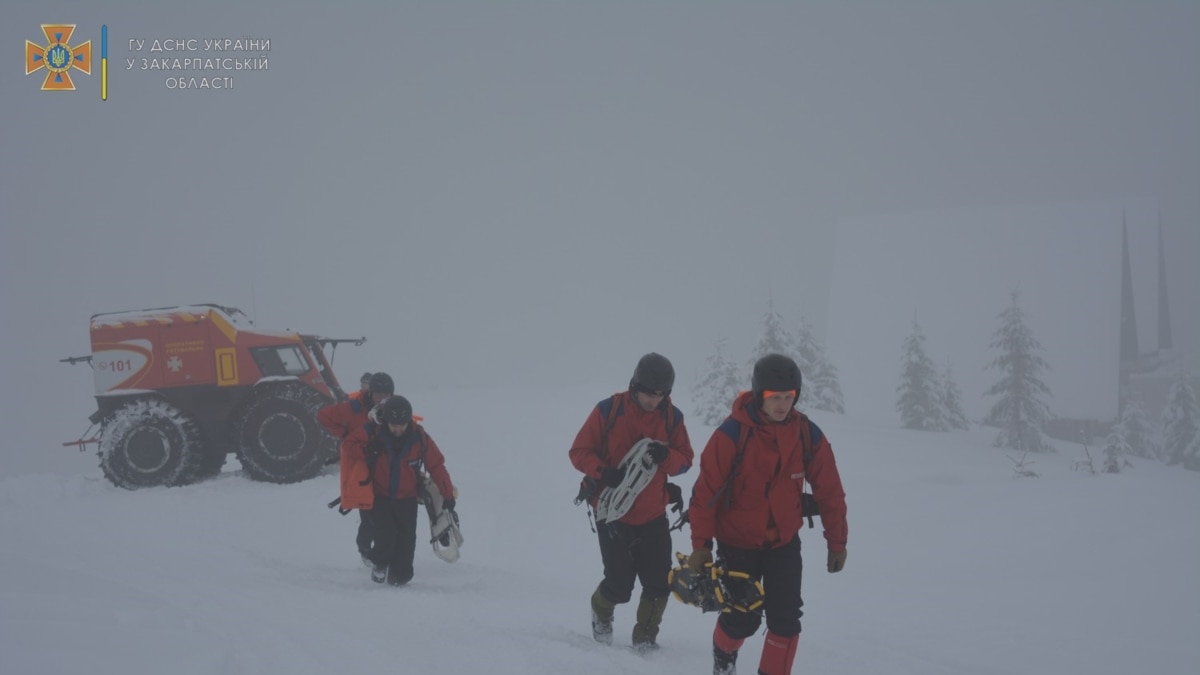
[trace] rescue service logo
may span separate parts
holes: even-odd
[[[75,70],[90,76],[92,65],[92,52],[90,40],[72,47],[70,41],[76,27],[74,24],[43,24],[41,27],[46,39],[45,47],[26,39],[25,50],[26,76],[33,74],[44,68],[47,72],[41,88],[44,91],[72,91],[76,89],[70,71]]]

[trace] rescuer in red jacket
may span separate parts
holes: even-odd
[[[367,425],[352,432],[343,446],[345,460],[342,478],[342,507],[369,510],[376,543],[368,555],[372,565],[372,581],[399,586],[405,584],[413,578],[418,506],[418,487],[422,472],[426,470],[442,497],[443,509],[454,510],[456,503],[455,492],[442,452],[413,415],[412,406],[404,396],[395,395],[380,404]]]
[[[803,381],[797,364],[789,358],[775,353],[762,358],[754,365],[751,392],[744,392],[733,402],[732,413],[712,435],[701,455],[700,473],[693,490],[689,513],[693,550],[687,565],[698,572],[713,561],[713,538],[717,543],[717,556],[727,569],[743,572],[763,581],[767,631],[757,672],[766,675],[790,674],[801,629],[801,545],[798,533],[804,522],[802,493],[807,480],[819,509],[827,550],[827,571],[840,572],[846,561],[847,529],[845,495],[829,442],[818,426],[794,408]],[[720,614],[713,636],[714,673],[733,673],[739,648],[761,625],[760,613],[732,611]]]
[[[368,415],[372,407],[394,394],[394,382],[386,372],[365,373],[360,380],[360,390],[350,394],[346,401],[331,404],[318,410],[317,419],[327,429],[330,434],[339,440],[339,461],[344,474],[345,453],[342,451],[346,440],[352,431],[363,427],[368,421]],[[360,521],[356,537],[356,545],[364,564],[370,566],[368,556],[374,539],[370,519],[370,511],[359,510]]]
[[[603,578],[591,597],[593,635],[596,640],[611,645],[615,605],[630,601],[635,581],[641,581],[642,590],[632,634],[634,647],[653,648],[670,593],[668,579],[671,564],[672,544],[666,510],[668,502],[667,477],[681,474],[689,469],[695,456],[680,410],[673,405],[669,397],[674,381],[674,370],[669,360],[654,352],[640,358],[627,390],[605,399],[593,408],[568,453],[573,466],[596,483],[598,489],[619,487],[625,475],[619,464],[632,447],[645,437],[655,441],[648,450],[658,469],[624,516],[613,522],[596,523],[603,566]],[[595,493],[590,500],[594,508],[596,501]]]

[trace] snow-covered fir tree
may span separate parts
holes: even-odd
[[[740,391],[748,388],[745,384],[745,376],[727,354],[727,339],[721,338],[716,341],[714,354],[707,359],[706,366],[696,385],[696,415],[710,426],[718,426],[731,411],[732,402]]]
[[[1149,420],[1149,416],[1142,399],[1136,392],[1130,392],[1126,398],[1122,407],[1122,412],[1114,431],[1119,432],[1128,447],[1127,455],[1153,459],[1160,459],[1161,450],[1156,430]]]
[[[947,428],[942,416],[941,405],[941,385],[938,374],[933,362],[926,353],[924,345],[925,337],[918,323],[914,318],[911,334],[904,339],[900,381],[897,390],[898,396],[896,404],[904,428],[929,431],[943,431]]]
[[[764,356],[775,353],[787,356],[795,360],[801,371],[803,377],[806,381],[808,374],[805,369],[806,363],[801,354],[798,339],[787,327],[782,316],[774,308],[772,299],[768,298],[768,311],[763,318],[763,330],[750,356],[747,372],[751,372],[755,363]],[[803,391],[806,387],[802,386],[802,403],[803,401]]]
[[[782,315],[774,309],[773,300],[768,299],[768,312],[763,318],[763,331],[751,354],[749,361],[750,369],[761,357],[774,353],[785,355],[793,359],[800,369],[803,381],[798,406],[803,409],[817,409],[831,412],[844,413],[844,404],[836,367],[826,358],[823,347],[815,338],[809,324],[801,316],[799,332],[794,333],[789,330]]]
[[[952,367],[948,363],[941,372],[940,391],[940,402],[942,420],[948,429],[964,430],[969,429],[969,422],[962,408],[961,392],[953,376]]]
[[[1103,469],[1106,473],[1120,473],[1123,467],[1130,466],[1126,458],[1131,452],[1130,447],[1122,433],[1115,428],[1106,438],[1106,446],[1104,452],[1105,457]]]
[[[786,355],[801,363],[797,338],[787,329],[783,317],[774,308],[772,299],[768,297],[768,311],[763,317],[763,329],[758,341],[752,351],[749,362],[751,368],[761,357],[774,353]]]
[[[1179,465],[1192,470],[1200,470],[1200,410],[1195,393],[1185,377],[1181,375],[1172,385],[1169,391],[1167,405],[1162,415],[1162,453],[1168,464]]]
[[[1041,429],[1050,417],[1049,407],[1039,397],[1051,395],[1050,390],[1040,378],[1042,372],[1049,369],[1048,363],[1038,353],[1042,348],[1026,324],[1023,313],[1018,304],[1018,293],[1014,291],[1011,296],[1011,304],[997,316],[1002,324],[993,336],[989,348],[1000,353],[988,365],[1002,372],[1002,378],[984,394],[999,397],[985,418],[984,423],[1002,429],[995,441],[996,446],[1032,452],[1048,452],[1054,450],[1043,438]]]
[[[829,361],[822,346],[816,339],[810,324],[801,316],[796,338],[798,353],[798,364],[801,370],[803,380],[801,396],[801,406],[834,413],[845,414],[844,401],[838,378],[837,368]]]

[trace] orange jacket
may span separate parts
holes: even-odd
[[[845,551],[848,536],[845,496],[830,444],[820,429],[803,414],[793,409],[782,423],[767,422],[755,405],[752,392],[744,392],[734,401],[732,413],[712,435],[701,455],[700,470],[690,502],[689,517],[694,548],[710,546],[713,538],[736,547],[753,549],[774,548],[788,544],[804,524],[801,495],[806,479],[812,487],[813,496],[818,503],[827,546],[830,551]],[[742,426],[750,430],[736,476],[721,493],[732,470]],[[811,444],[811,457],[805,470],[801,434],[804,424],[808,427]]]
[[[347,400],[322,407],[317,413],[317,419],[334,437],[339,439],[339,462],[342,504],[341,509],[369,509],[373,507],[373,496],[369,485],[362,487],[359,483],[367,479],[368,474],[365,463],[352,461],[345,450],[346,443],[352,432],[364,429],[369,422],[368,414],[371,407],[369,394],[357,391],[350,394]]]
[[[343,444],[341,482],[342,508],[371,509],[376,498],[402,499],[417,496],[418,471],[426,470],[443,496],[453,496],[454,487],[445,465],[445,458],[436,444],[419,423],[414,421],[401,437],[393,436],[387,429],[371,422],[351,432]]]
[[[668,455],[650,483],[637,498],[627,514],[619,521],[634,525],[643,524],[663,515],[669,500],[666,490],[667,477],[681,474],[687,471],[693,463],[694,453],[683,419],[683,413],[666,397],[658,409],[647,412],[634,402],[631,393],[623,392],[602,401],[594,407],[577,436],[569,452],[569,457],[574,467],[586,475],[599,480],[603,468],[617,466],[632,447],[644,437],[666,442],[669,448]],[[613,426],[607,433],[606,449],[600,447],[611,405],[619,406]],[[666,412],[668,406],[673,407],[674,429],[668,439]]]
[[[334,438],[345,439],[353,429],[360,427],[368,421],[368,414],[372,406],[369,396],[361,391],[355,391],[349,395],[347,400],[322,407],[317,411],[317,419],[329,432]]]

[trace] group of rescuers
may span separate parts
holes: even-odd
[[[809,485],[823,525],[829,573],[841,572],[846,560],[847,527],[845,496],[830,442],[815,423],[795,408],[803,384],[799,366],[788,356],[769,354],[753,365],[751,389],[736,396],[729,415],[711,436],[700,457],[700,469],[687,512],[693,550],[683,564],[700,573],[716,561],[724,569],[741,572],[762,583],[764,595],[761,611],[719,613],[712,639],[713,675],[733,675],[740,646],[759,629],[765,613],[767,628],[757,672],[763,675],[790,674],[800,635],[802,559],[798,532],[804,523],[804,486]],[[671,361],[655,352],[639,359],[627,390],[601,400],[591,411],[568,452],[572,465],[600,487],[616,488],[626,476],[620,461],[641,439],[652,439],[646,450],[658,469],[622,518],[596,524],[604,575],[590,598],[593,638],[611,645],[615,606],[630,602],[636,581],[642,585],[631,641],[636,649],[653,649],[668,600],[673,548],[666,510],[671,501],[669,477],[681,475],[693,465],[694,453],[681,411],[670,402],[675,376]],[[340,440],[341,506],[361,514],[356,543],[373,581],[401,586],[412,579],[416,539],[419,473],[424,469],[443,497],[443,508],[454,509],[456,493],[442,454],[388,374],[364,373],[359,391],[319,411],[318,420]]]

